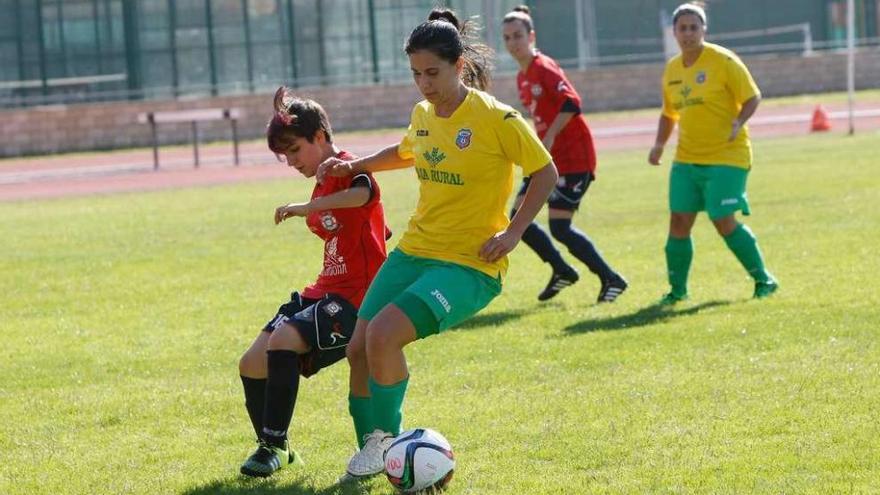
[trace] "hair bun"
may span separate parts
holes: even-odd
[[[459,21],[452,10],[435,8],[430,13],[428,17],[428,21],[439,20],[446,21],[450,23],[458,29],[460,29],[460,25]]]
[[[526,5],[518,5],[511,10],[514,12],[520,12],[526,14],[530,14],[530,8]]]

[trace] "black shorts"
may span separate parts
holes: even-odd
[[[270,333],[285,323],[294,326],[311,348],[309,352],[299,356],[300,374],[305,377],[310,377],[322,369],[331,365],[344,358],[346,354],[346,348],[352,336],[357,318],[357,309],[345,299],[335,294],[328,294],[320,300],[302,298],[298,292],[292,292],[290,301],[280,306],[276,315],[266,325],[263,330]]]
[[[548,206],[553,209],[557,209],[571,211],[576,211],[579,207],[582,198],[585,194],[590,184],[594,179],[593,174],[587,172],[583,173],[569,174],[560,175],[555,188],[548,198]],[[528,186],[530,181],[530,177],[524,177],[522,185],[518,193],[518,197],[524,195]]]

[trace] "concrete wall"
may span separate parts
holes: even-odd
[[[262,137],[266,123],[272,112],[272,94],[208,98],[189,101],[145,101],[45,107],[0,111],[0,156],[10,156],[144,146],[151,144],[149,126],[137,123],[137,115],[142,112],[192,108],[239,107],[246,116],[239,123],[240,137],[249,138]],[[318,99],[327,109],[336,130],[366,129],[407,125],[412,105],[419,99],[413,84],[400,85],[318,88],[303,89],[301,94]],[[659,105],[659,81],[662,70],[661,64],[642,64],[568,71],[571,80],[585,98],[586,112],[641,108]],[[766,97],[842,90],[846,88],[846,55],[838,53],[824,53],[813,57],[783,56],[745,57],[745,60]],[[880,88],[880,49],[862,50],[857,56],[856,89]],[[189,142],[189,124],[166,124],[158,126],[162,144]],[[515,85],[512,76],[495,78],[493,91],[503,102],[516,103]],[[202,141],[230,139],[229,123],[201,124]]]

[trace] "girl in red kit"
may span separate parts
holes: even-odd
[[[609,266],[587,236],[572,225],[572,218],[591,182],[595,179],[596,159],[591,133],[581,110],[581,98],[556,62],[535,48],[536,37],[528,6],[518,6],[503,18],[503,37],[507,50],[520,66],[517,79],[521,102],[532,114],[537,132],[546,148],[550,151],[560,175],[556,188],[548,200],[550,232],[554,238],[562,243],[599,278],[601,286],[597,302],[612,302],[628,288],[626,280]],[[579,275],[563,258],[547,234],[538,224],[533,222],[522,237],[523,241],[554,269],[551,280],[537,298],[542,301],[552,298],[562,289],[578,281]],[[530,180],[524,177],[523,185],[515,202],[511,216],[517,211]]]
[[[322,183],[316,183],[309,202],[284,204],[275,210],[274,221],[278,224],[292,217],[303,217],[310,230],[325,242],[323,267],[314,283],[304,288],[301,293],[293,292],[290,299],[265,326],[240,360],[239,368],[244,390],[247,410],[259,442],[258,449],[240,466],[242,474],[264,477],[289,464],[302,464],[300,457],[289,445],[287,434],[298,392],[300,375],[307,377],[344,358],[362,300],[369,285],[386,257],[385,241],[387,233],[378,185],[369,173],[361,173],[354,176],[325,178]],[[275,114],[268,127],[267,135],[269,148],[306,178],[314,177],[319,164],[332,157],[350,161],[356,157],[334,146],[329,119],[323,108],[313,100],[296,98],[283,86],[275,94]],[[367,432],[356,431],[361,440]]]

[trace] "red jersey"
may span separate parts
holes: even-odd
[[[570,99],[581,108],[581,98],[567,78],[564,72],[552,58],[538,52],[524,73],[520,71],[517,76],[520,99],[524,107],[528,108],[533,117],[538,136],[543,139],[548,129],[558,115],[566,100]],[[596,158],[591,132],[583,115],[579,114],[573,117],[557,135],[550,151],[559,174],[580,173],[589,172],[595,174]]]
[[[323,268],[315,282],[304,289],[301,295],[306,298],[318,299],[331,292],[342,296],[356,307],[360,306],[369,285],[387,256],[385,242],[387,233],[379,186],[368,172],[351,177],[326,177],[323,183],[316,184],[312,194],[312,199],[351,188],[352,181],[365,179],[369,180],[372,193],[370,200],[360,207],[332,209],[310,213],[305,222],[312,232],[325,241]],[[345,160],[355,159],[353,155],[343,151],[335,156]]]

